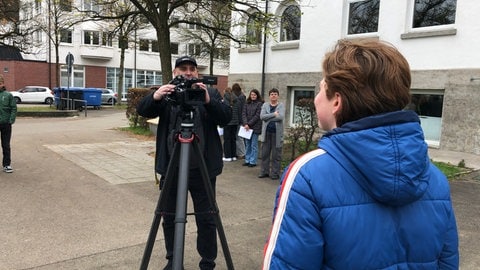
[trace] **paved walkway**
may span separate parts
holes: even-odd
[[[136,139],[114,129],[128,124],[124,113],[110,110],[90,111],[87,118],[82,116],[62,119],[20,118],[15,125],[12,143],[14,174],[0,174],[0,191],[2,195],[0,202],[0,269],[25,269],[46,270],[69,269],[138,269],[140,264],[158,196],[158,191],[154,184],[153,161],[154,142]],[[236,269],[260,269],[263,245],[269,230],[274,196],[279,182],[257,178],[258,168],[246,168],[238,161],[225,164],[224,172],[217,180],[217,199],[232,258]],[[452,194],[459,227],[461,256],[461,269],[480,269],[480,187],[480,177],[473,174],[471,178],[451,182]],[[430,149],[432,159],[456,164],[464,158],[467,167],[480,168],[479,156]],[[188,222],[185,243],[185,269],[197,269],[198,257],[195,248],[195,222]],[[148,269],[161,269],[164,262],[163,237],[160,229]],[[226,269],[221,247],[219,246],[218,270]]]
[[[65,158],[102,178],[112,184],[120,184],[142,182],[151,177],[153,173],[153,167],[152,165],[153,159],[152,155],[155,150],[154,144],[150,141],[138,142],[128,142],[116,141],[118,142],[100,143],[66,144],[44,145],[49,149],[59,154]]]

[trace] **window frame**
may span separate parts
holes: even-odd
[[[72,12],[73,8],[73,1],[71,0],[61,0],[63,1],[59,1],[59,8],[61,11],[68,12]]]
[[[73,44],[73,30],[64,28],[62,29],[60,29],[59,33],[60,35],[60,39],[59,37],[60,43]]]
[[[247,46],[258,46],[263,43],[262,42],[262,35],[264,28],[263,30],[261,26],[256,25],[255,19],[253,18],[257,15],[254,13],[250,13],[252,14],[248,14],[248,16],[246,19],[245,30],[246,42]]]
[[[291,2],[282,9],[280,18],[279,29],[279,42],[283,42],[296,41],[300,40],[301,36],[301,18],[302,13],[300,8],[296,2]],[[294,17],[296,15],[294,14],[287,14],[285,13],[291,9],[289,8],[296,8],[298,11],[298,21],[295,22],[296,23],[298,22],[298,30],[296,26],[294,30],[292,27],[285,27],[284,20],[286,17],[286,15]],[[298,38],[294,39],[288,39],[289,33],[292,31],[298,31]]]
[[[100,12],[100,7],[97,1],[98,0],[83,0],[83,4],[82,6],[84,11],[89,11]]]
[[[70,86],[75,87],[84,87],[85,83],[85,67],[81,65],[73,65],[73,69],[71,75],[70,82],[74,83]],[[62,65],[61,68],[60,73],[61,73],[60,77],[60,81],[61,87],[67,87],[68,85],[68,74],[67,65]]]
[[[345,37],[354,38],[374,37],[378,36],[380,24],[379,26],[381,11],[380,7],[381,1],[379,0],[344,0],[344,4],[343,25],[343,32]],[[378,1],[378,11],[377,22],[376,31],[360,33],[354,33],[350,34],[349,32],[350,24],[350,19],[351,11],[350,13],[351,4],[352,4],[360,2],[365,2],[368,1]]]
[[[294,127],[296,126],[298,121],[296,121],[296,112],[297,110],[295,104],[298,100],[296,93],[299,92],[310,92],[312,93],[312,97],[310,98],[314,99],[316,95],[316,92],[315,87],[311,86],[313,87],[303,86],[305,87],[292,87],[290,91],[289,114],[289,123],[288,123],[290,127]]]
[[[441,137],[442,124],[443,112],[443,107],[445,100],[445,89],[411,89],[409,94],[414,95],[431,96],[429,95],[438,96],[442,96],[442,101],[441,116],[436,116],[420,114],[419,116],[422,129],[424,133],[425,141],[429,146],[437,147],[440,145]]]
[[[96,46],[100,46],[102,41],[101,39],[101,35],[103,38],[103,36],[100,31],[90,30],[83,30],[83,40],[82,44],[85,45]],[[88,44],[87,42],[88,40]]]

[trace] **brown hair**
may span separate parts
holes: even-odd
[[[342,103],[339,112],[336,116],[338,126],[371,115],[401,110],[410,102],[410,94],[411,76],[408,62],[398,50],[388,43],[375,40],[359,40],[355,41],[339,40],[333,51],[326,54],[323,63],[323,76],[327,86],[326,95],[329,100],[337,93],[342,97]]]
[[[279,90],[276,88],[271,88],[273,89],[269,90],[269,95],[272,93],[277,93],[279,96]]]
[[[232,86],[232,90],[235,95],[240,96],[242,92],[240,85],[238,83],[234,83]]]
[[[264,102],[261,96],[259,91],[256,89],[252,89],[249,94],[247,98],[247,103],[250,103],[254,101],[250,98],[250,95],[252,92],[256,94],[257,96],[257,101],[258,101],[263,103]]]

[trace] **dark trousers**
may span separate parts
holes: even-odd
[[[3,167],[11,165],[11,152],[10,143],[12,131],[12,125],[10,124],[0,124],[1,142],[3,156],[2,165]]]
[[[237,125],[228,125],[224,127],[224,135],[223,133],[224,141],[224,157],[227,158],[231,158],[236,157],[236,139],[237,135],[238,127]]]
[[[276,147],[276,134],[267,132],[265,135],[265,140],[262,144],[261,157],[262,157],[261,168],[261,174],[268,174],[273,177],[280,177],[280,171],[282,152],[282,147]]]
[[[215,220],[216,213],[213,213],[214,207],[210,204],[199,169],[194,169],[189,172],[188,188],[193,202],[197,230],[197,250],[202,259],[199,264],[200,269],[214,269],[215,265],[215,260],[217,256],[217,230]],[[163,223],[162,223],[165,241],[166,253],[166,258],[171,262],[173,256],[175,227],[174,220],[175,216],[177,185],[177,177],[175,177],[169,192],[166,209],[163,210],[169,214],[163,215]],[[209,179],[215,195],[216,176]]]

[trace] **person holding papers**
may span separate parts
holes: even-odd
[[[255,167],[257,163],[258,153],[258,138],[261,133],[262,126],[262,122],[260,119],[260,115],[261,109],[263,102],[261,95],[257,89],[252,89],[249,94],[246,102],[242,111],[242,125],[246,132],[250,130],[253,131],[250,139],[245,138],[246,149],[245,158],[245,162],[242,166]]]

